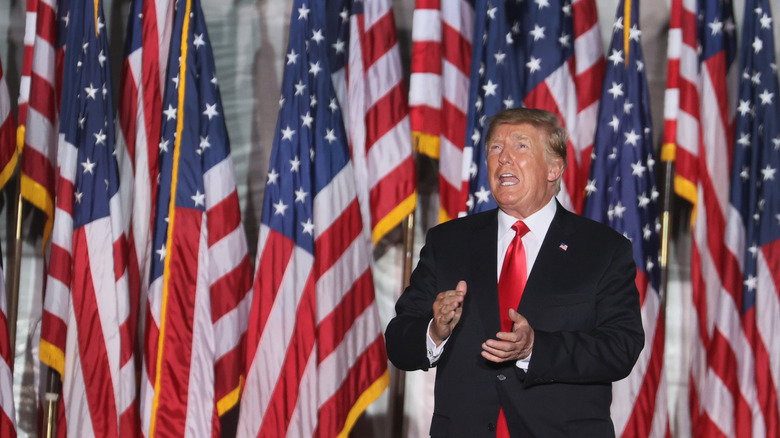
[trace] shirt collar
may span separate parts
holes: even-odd
[[[557,203],[554,196],[544,207],[522,220],[528,228],[532,235],[539,239],[544,237],[554,217],[557,210]],[[511,227],[518,219],[499,209],[498,214],[498,235],[502,236],[511,231]]]

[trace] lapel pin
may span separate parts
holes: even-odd
[[[568,247],[568,245],[564,243],[561,243],[559,246],[560,249],[564,251],[567,251]]]

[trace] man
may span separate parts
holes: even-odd
[[[557,437],[596,437],[615,436],[610,416],[611,382],[628,376],[643,346],[644,337],[630,241],[608,227],[566,211],[555,199],[566,164],[566,134],[553,114],[537,109],[513,109],[503,111],[492,118],[486,136],[487,165],[491,192],[499,208],[442,224],[430,230],[408,287],[396,304],[397,315],[386,328],[386,342],[389,359],[401,370],[437,368],[434,412],[430,431],[431,437]],[[515,230],[530,230],[518,238]]]

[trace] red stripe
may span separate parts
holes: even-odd
[[[770,355],[756,325],[756,308],[754,305],[750,310],[743,315],[746,336],[750,341],[753,348],[755,360],[754,372],[755,374],[755,384],[757,392],[757,400],[762,414],[766,429],[766,436],[771,437],[775,437],[780,436],[780,408],[771,369]],[[769,292],[768,287],[766,292]]]
[[[119,436],[123,438],[134,438],[142,436],[141,431],[138,408],[134,402],[120,415],[119,420],[120,427],[119,428]]]
[[[315,326],[316,314],[316,293],[312,276],[309,276],[305,286],[295,315],[289,315],[294,316],[295,326],[292,337],[287,347],[283,367],[277,380],[267,409],[263,414],[263,420],[258,436],[277,437],[286,436],[287,428],[300,396],[300,386],[303,375],[313,350],[317,331]]]
[[[159,328],[155,322],[152,314],[150,301],[147,300],[145,307],[146,316],[145,317],[145,325],[143,345],[144,351],[143,357],[145,361],[144,365],[146,368],[148,380],[150,381],[152,386],[153,386],[156,379],[156,367],[159,345]]]
[[[712,342],[709,347],[707,352],[708,360],[712,370],[722,381],[729,392],[733,401],[734,411],[731,413],[734,419],[735,431],[737,437],[750,437],[752,429],[750,407],[740,391],[737,373],[737,366],[738,360],[727,339],[721,332],[720,327],[716,327],[713,335]]]
[[[440,134],[441,113],[439,109],[421,105],[411,106],[409,113],[411,126],[413,131],[419,132],[438,137]]]
[[[416,188],[416,179],[413,156],[409,155],[406,159],[390,172],[371,189],[370,194],[370,200],[373,212],[372,217],[372,227],[374,227],[404,200],[413,195]]]
[[[200,251],[206,250],[199,247],[200,241],[199,237],[203,215],[200,210],[177,208],[171,239],[168,264],[167,277],[167,300],[163,305],[166,310],[164,317],[165,328],[161,328],[163,346],[158,378],[159,383],[156,418],[166,420],[156,422],[155,432],[177,436],[184,436],[185,432],[187,404],[192,350],[195,297],[198,269],[192,267],[196,266]]]
[[[211,313],[212,321],[216,322],[223,316],[236,308],[236,307],[251,289],[251,276],[252,268],[249,256],[246,254],[238,265],[232,270],[224,275],[213,283],[210,288],[211,304]]]
[[[45,188],[49,196],[53,198],[55,175],[53,164],[47,157],[31,147],[24,147],[21,159],[21,167],[22,173]],[[28,129],[36,129],[33,127],[28,127]]]
[[[273,229],[269,229],[269,233],[262,253],[257,256],[259,261],[257,272],[254,279],[253,290],[254,290],[253,305],[250,313],[247,334],[247,369],[251,366],[262,334],[288,264],[295,246],[293,242]]]
[[[696,25],[698,21],[693,11],[684,8],[680,11],[682,16],[680,17],[682,24],[681,28],[682,30],[682,40],[683,44],[695,50],[697,49],[699,43],[696,29],[698,29]]]
[[[415,9],[430,9],[439,10],[441,6],[440,3],[441,0],[416,0],[415,5]]]
[[[0,409],[0,436],[9,438],[13,438],[17,436],[15,427],[13,421],[3,409]]]
[[[471,57],[472,45],[470,41],[462,36],[457,30],[446,24],[446,22],[442,22],[442,44],[444,53],[443,57],[460,71],[465,76],[470,76]],[[463,90],[465,94],[468,90]]]
[[[346,334],[352,327],[356,319],[375,303],[373,281],[370,269],[366,269],[360,277],[355,280],[350,290],[345,293],[340,302],[331,313],[321,320],[318,327],[318,363],[320,363],[340,345]]]
[[[242,336],[238,345],[218,359],[214,365],[214,380],[215,402],[222,399],[238,387],[242,376],[242,371],[244,360],[243,356],[245,336]]]
[[[644,271],[637,267],[637,271],[635,279],[635,283],[637,287],[639,293],[640,299],[640,307],[644,306],[647,295],[649,281]]]
[[[706,60],[703,68],[707,69],[713,88],[718,96],[717,100],[719,109],[718,112],[720,116],[719,121],[725,131],[727,139],[727,151],[728,169],[732,168],[735,130],[735,120],[730,113],[730,107],[727,90],[729,89],[727,81],[728,65],[725,51],[722,51]]]
[[[120,94],[121,97],[118,110],[121,130],[124,137],[130,161],[134,169],[136,165],[135,160],[136,138],[136,116],[138,113],[138,103],[137,99],[138,93],[130,62],[126,59],[122,67],[122,77],[121,81],[122,87]]]
[[[50,251],[50,261],[48,269],[48,276],[58,280],[63,283],[65,287],[70,287],[72,268],[71,254],[66,250],[58,245],[52,244]]]
[[[601,86],[606,68],[606,63],[602,58],[587,69],[576,75],[573,74],[577,97],[578,111],[586,108],[599,101],[601,92]],[[594,86],[595,83],[599,85]]]
[[[37,9],[36,36],[48,42],[52,47],[56,47],[57,27],[57,15],[55,10],[46,3],[41,1],[38,5]]]
[[[332,267],[361,234],[362,229],[360,217],[359,201],[355,198],[344,210],[340,216],[325,230],[322,232],[315,242],[314,267],[313,267],[315,278],[319,278]]]
[[[365,18],[363,14],[356,15],[360,35],[362,35],[361,44],[364,72],[381,58],[395,47],[397,42],[396,28],[391,8],[380,17],[373,24],[369,29],[365,29]]]
[[[347,415],[354,405],[358,397],[368,389],[376,380],[380,378],[387,368],[387,362],[383,339],[380,335],[360,356],[351,367],[349,373],[337,391],[327,400],[322,403],[319,412],[317,428],[312,436],[319,437],[330,437],[337,436],[344,428]]]
[[[573,3],[573,17],[574,33],[575,39],[588,31],[598,24],[598,13],[595,1],[579,1]]]
[[[96,436],[107,437],[118,437],[117,421],[118,415],[112,378],[110,371],[104,336],[104,332],[99,315],[99,308],[92,278],[89,249],[84,226],[74,229],[73,248],[73,266],[74,274],[72,292],[73,309],[77,326],[79,355],[86,388],[85,393],[89,409],[91,425]]]
[[[442,135],[461,151],[462,151],[465,145],[467,115],[447,99],[443,99],[442,104],[441,116],[442,122]]]
[[[411,73],[430,73],[442,75],[442,61],[441,50],[442,46],[440,42],[422,41],[413,42],[412,52],[411,69]]]
[[[71,216],[72,216],[74,210],[75,194],[75,188],[72,183],[72,182],[64,178],[60,178],[59,181],[58,192],[56,201],[57,203],[57,207]]]
[[[0,309],[0,360],[3,360],[8,366],[12,371],[13,367],[13,362],[11,359],[10,348],[8,339],[9,335],[7,327],[8,327],[7,322],[8,323],[5,313]]]
[[[41,338],[50,344],[54,346],[63,352],[66,352],[66,341],[68,326],[63,320],[53,314],[50,313],[44,309],[42,317],[41,332]]]
[[[30,77],[31,83],[30,82],[31,91],[29,99],[29,106],[45,117],[52,125],[58,110],[55,101],[55,94],[53,84],[43,77],[39,76],[35,71]]]
[[[238,230],[242,230],[241,217],[237,192],[235,189],[220,202],[208,209],[207,213],[208,245],[210,247],[221,240],[228,235]]]
[[[142,6],[144,17],[142,21],[142,75],[143,83],[142,87],[146,135],[147,141],[146,149],[150,180],[150,196],[156,196],[158,183],[157,178],[159,163],[159,151],[157,145],[161,135],[162,92],[160,88],[160,78],[162,69],[160,65],[159,54],[159,43],[156,3],[155,1],[144,1]],[[150,224],[155,213],[156,204],[151,202]],[[170,42],[164,40],[164,45]]]

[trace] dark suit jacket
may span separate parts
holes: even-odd
[[[558,437],[595,437],[614,436],[614,428],[610,419],[611,383],[629,374],[643,346],[644,340],[638,293],[634,281],[636,270],[629,241],[608,227],[569,212],[559,205],[528,279],[518,310],[529,322],[536,334],[528,372],[517,369],[514,360],[497,365],[481,357],[481,344],[500,330],[497,284],[497,209],[445,223],[430,230],[408,287],[397,302],[396,315],[386,329],[387,354],[395,366],[404,370],[429,369],[425,333],[432,316],[432,305],[438,293],[455,288],[459,280],[465,280],[468,287],[461,318],[436,365],[435,406],[430,432],[432,437],[494,437],[499,408],[503,406],[512,436]]]

